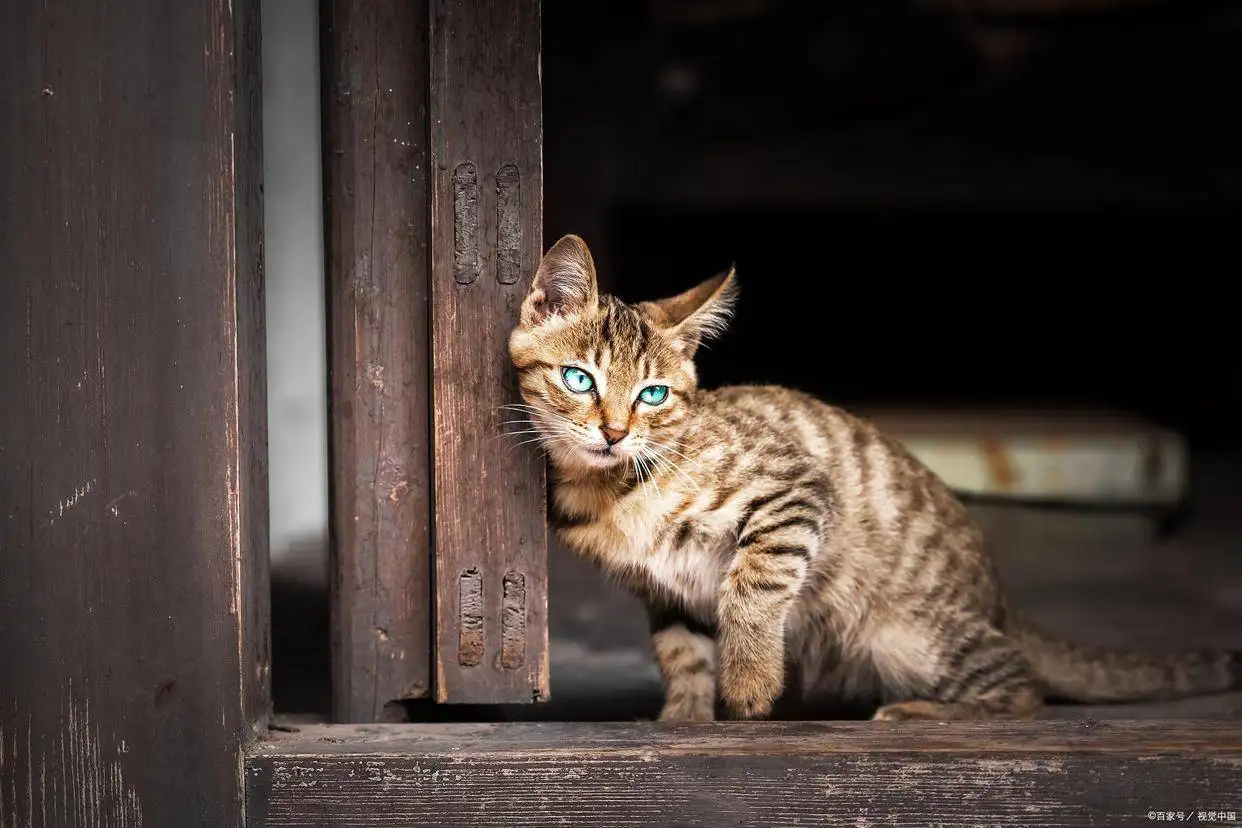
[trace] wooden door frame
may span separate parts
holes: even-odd
[[[546,483],[543,462],[503,439],[520,398],[505,344],[542,252],[542,109],[540,69],[540,2],[464,3],[441,0],[325,0],[323,8],[327,264],[330,327],[332,500],[333,720],[358,723],[401,719],[405,700],[432,697],[439,703],[532,703],[548,696]]]
[[[401,701],[426,697],[432,691],[432,484],[428,251],[427,0],[322,0],[325,227],[329,370],[330,494],[330,542],[333,720],[340,722],[370,722],[402,718]]]
[[[242,748],[266,731],[270,685],[266,383],[262,239],[261,73],[258,0],[206,0],[190,3],[132,0],[120,9],[101,2],[58,4],[13,0],[0,5],[0,146],[5,171],[0,180],[0,474],[0,826],[243,825]]]

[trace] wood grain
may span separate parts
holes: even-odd
[[[401,714],[397,701],[430,694],[431,609],[428,261],[426,0],[328,0],[323,4],[325,147],[331,434],[331,550],[333,625],[333,714],[336,721],[371,722]]]
[[[241,824],[240,748],[264,727],[269,683],[266,439],[258,0],[210,0],[186,5],[137,0],[120,9],[101,2],[66,4],[5,0],[0,11],[0,354],[0,600],[0,824],[30,826]]]
[[[542,252],[542,131],[540,78],[540,8],[538,0],[488,4],[430,0],[430,90],[432,158],[431,249],[435,487],[434,532],[436,555],[436,699],[442,702],[527,702],[548,697],[546,488],[543,463],[534,452],[515,450],[503,440],[504,421],[519,419],[500,407],[518,401],[515,374],[507,356],[507,339]]]
[[[348,826],[425,824],[475,826],[614,825],[791,826],[866,825],[1126,825],[1146,821],[1148,810],[1238,810],[1236,780],[1242,767],[1242,724],[1235,722],[1059,722],[887,724],[855,723],[741,723],[677,726],[610,724],[423,725],[400,728],[310,728],[253,749],[246,763],[249,816],[256,826],[305,824],[312,813],[319,822]]]

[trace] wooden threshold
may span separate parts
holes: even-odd
[[[1193,821],[1242,816],[1242,721],[1089,721],[953,723],[781,722],[695,725],[539,723],[403,725],[313,725],[256,744],[246,758],[247,825],[436,826],[661,825],[714,826],[927,825],[1015,824],[1048,826],[1133,825],[1155,820],[1158,813]]]

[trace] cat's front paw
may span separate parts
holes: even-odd
[[[773,703],[759,698],[743,699],[730,701],[726,699],[725,703],[731,719],[736,720],[763,720],[770,717],[773,707]]]
[[[723,686],[721,690],[722,700],[730,718],[736,720],[745,720],[766,719],[772,714],[775,698],[780,694],[780,685],[768,681],[752,680],[739,680]]]
[[[778,659],[756,659],[734,658],[726,656],[722,661],[719,683],[719,693],[730,718],[737,720],[764,719],[771,715],[775,701],[782,694],[784,674],[782,662]]]

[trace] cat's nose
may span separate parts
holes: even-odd
[[[600,429],[608,445],[610,446],[615,444],[624,438],[628,433],[628,429],[620,429],[608,426],[601,426]]]

